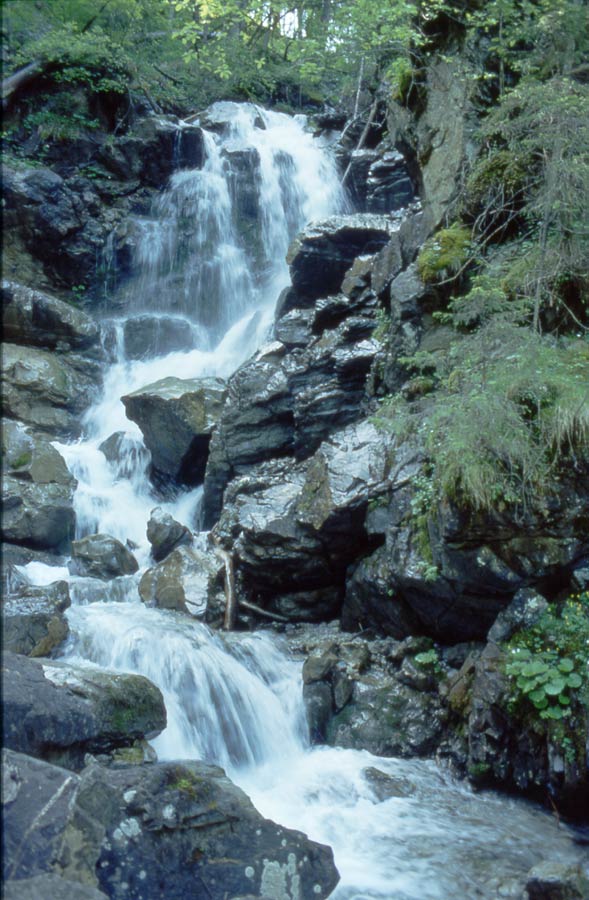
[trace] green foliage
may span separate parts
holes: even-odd
[[[413,515],[419,520],[444,496],[476,509],[485,511],[511,506],[521,509],[540,502],[546,487],[577,455],[582,458],[589,450],[589,343],[576,339],[558,343],[496,316],[478,330],[452,345],[443,361],[439,386],[425,408],[418,402],[415,408],[398,396],[382,406],[375,421],[403,438],[412,433],[421,444],[431,466],[426,505],[419,490]]]
[[[556,722],[573,717],[584,710],[586,715],[589,710],[589,592],[585,591],[568,598],[562,606],[552,604],[536,625],[515,635],[508,645],[508,661],[504,669],[510,680],[512,707],[542,720]]]
[[[442,672],[438,651],[434,648],[430,648],[432,649],[416,654],[414,660],[416,665],[432,675],[439,676]]]
[[[417,259],[417,267],[420,278],[427,284],[438,283],[454,278],[462,272],[471,258],[473,250],[472,238],[470,229],[458,223],[439,231],[423,245]]]

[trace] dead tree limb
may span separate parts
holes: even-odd
[[[378,105],[378,101],[375,100],[371,108],[370,113],[365,126],[355,149],[353,152],[347,167],[341,181],[342,186],[344,185],[350,173],[352,165],[352,159],[353,153],[361,150],[366,140],[373,122],[376,115]]]

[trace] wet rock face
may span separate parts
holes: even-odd
[[[170,609],[186,613],[196,618],[205,618],[210,605],[211,610],[220,605],[217,595],[223,591],[223,566],[214,553],[189,546],[177,546],[164,560],[144,573],[139,584],[139,593],[144,603],[166,609]]]
[[[380,756],[433,756],[443,739],[446,714],[437,689],[441,674],[435,676],[433,667],[421,663],[418,654],[432,645],[426,639],[412,638],[401,644],[390,639],[369,640],[360,637],[352,638],[336,632],[330,640],[320,641],[303,665],[304,696],[311,736],[315,742],[355,749],[363,749]]]
[[[82,767],[85,753],[102,753],[129,746],[137,739],[154,737],[165,728],[166,714],[161,692],[143,676],[121,674],[84,667],[78,667],[53,660],[35,660],[4,651],[2,661],[5,683],[3,713],[4,742],[8,748],[58,763],[74,769]]]
[[[202,131],[198,125],[183,126],[181,132],[178,126],[178,121],[174,117],[150,116],[136,122],[130,132],[120,137],[114,143],[105,143],[99,150],[97,158],[101,165],[118,179],[125,181],[138,181],[142,184],[158,189],[163,186],[174,171],[187,168],[201,168],[205,159],[204,141]]]
[[[5,223],[32,256],[40,260],[47,275],[54,283],[64,285],[85,284],[89,273],[93,271],[115,218],[104,210],[91,182],[84,178],[74,179],[71,184],[51,169],[38,167],[15,170],[6,167],[4,171]]]
[[[51,897],[59,898],[59,900],[107,900],[107,895],[89,885],[67,880],[53,874],[44,874],[28,878],[5,882],[3,889],[4,900],[46,900]]]
[[[17,422],[6,419],[2,421],[3,489],[4,502],[1,531],[3,540],[33,548],[53,550],[66,550],[74,533],[75,517],[73,506],[73,496],[76,482],[69,472],[61,455],[46,439]]]
[[[309,461],[294,465],[277,461],[260,466],[249,475],[232,482],[227,491],[224,510],[215,532],[225,549],[233,555],[243,588],[254,601],[294,619],[320,620],[335,613],[339,607],[345,569],[356,555],[366,551],[369,542],[362,525],[368,502],[383,492],[387,469],[387,451],[375,428],[369,422],[342,430],[324,443]]]
[[[309,897],[327,898],[339,880],[330,849],[314,842],[301,833],[283,828],[261,817],[245,794],[228,780],[221,769],[202,763],[160,763],[116,769],[94,765],[85,769],[80,776],[11,751],[4,751],[6,791],[2,793],[8,838],[4,867],[15,880],[49,872],[56,864],[65,881],[83,882],[104,892],[112,900],[151,900],[155,889],[172,900],[204,895],[214,900],[244,896],[290,900]],[[52,816],[48,823],[38,821],[39,808],[52,801]],[[26,837],[28,853],[24,856],[18,851]],[[92,893],[75,895],[90,900]]]
[[[375,253],[387,244],[398,225],[389,218],[368,214],[357,214],[353,216],[335,216],[321,222],[311,224],[297,236],[289,249],[287,260],[289,264],[293,289],[298,298],[295,306],[313,305],[314,300],[339,292],[344,275],[358,256]]]
[[[403,157],[398,151],[378,148],[353,151],[350,160],[350,168],[347,185],[353,199],[355,208],[363,212],[386,214],[409,205],[415,197],[415,191]]]
[[[529,900],[582,900],[589,895],[589,866],[585,866],[585,872],[581,867],[562,864],[555,862],[545,862],[536,866],[530,871],[526,885],[526,889]]]
[[[14,585],[12,592],[6,592],[2,605],[2,648],[20,654],[36,657],[49,656],[61,646],[68,636],[69,630],[67,620],[63,614],[70,605],[68,582],[58,581],[46,586],[33,586],[23,581],[19,584]]]
[[[247,474],[256,463],[291,455],[298,459],[310,456],[331,432],[361,418],[367,377],[379,346],[370,338],[375,326],[375,298],[368,288],[353,300],[343,295],[333,299],[329,310],[323,304],[306,324],[310,329],[307,347],[288,345],[293,336],[286,315],[277,322],[277,334],[286,339],[287,343],[276,342],[262,349],[257,356],[240,368],[229,381],[227,400],[212,440],[205,478],[204,501],[205,523],[210,527],[219,516],[224,488],[234,476]],[[303,326],[300,319],[295,327],[298,333]]]
[[[156,476],[165,480],[171,479],[187,484],[194,485],[202,482],[207,459],[211,432],[220,415],[225,398],[225,383],[221,378],[183,379],[168,377],[122,398],[128,417],[139,425],[144,436],[145,443],[152,456],[152,465]]]
[[[3,281],[1,290],[2,306],[2,322],[5,340],[19,344],[66,351],[85,351],[97,346],[100,338],[99,326],[85,313],[58,299],[40,291],[9,281]]]
[[[126,319],[123,328],[124,352],[128,359],[134,359],[152,358],[165,355],[175,351],[187,351],[193,349],[195,345],[195,334],[191,323],[186,319],[179,316],[159,316],[141,315]]]
[[[157,507],[152,510],[147,526],[147,538],[151,545],[153,558],[156,562],[160,562],[173,550],[180,544],[190,544],[192,540],[192,535],[188,528],[175,520],[170,514],[163,511],[161,507]]]
[[[95,534],[80,539],[72,543],[72,557],[69,567],[71,573],[76,575],[89,576],[104,579],[109,579],[124,575],[131,575],[138,571],[138,565],[137,561],[130,551],[118,540],[106,534]]]
[[[46,350],[6,343],[3,348],[2,365],[2,387],[5,414],[54,437],[70,438],[79,436],[81,429],[80,418],[95,396],[101,380],[100,367],[86,358],[71,354],[59,356]]]

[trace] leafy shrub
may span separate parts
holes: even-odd
[[[512,708],[545,721],[559,721],[573,718],[580,713],[586,715],[589,711],[589,592],[585,591],[569,597],[562,606],[551,604],[548,610],[534,626],[516,634],[508,644],[508,661],[504,669],[510,680]]]

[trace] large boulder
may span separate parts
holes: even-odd
[[[2,365],[2,386],[5,414],[21,421],[55,437],[71,438],[79,436],[81,429],[81,415],[89,405],[95,395],[101,379],[100,367],[86,358],[71,354],[59,356],[49,351],[7,343],[3,346]]]
[[[171,479],[192,485],[202,482],[207,459],[211,433],[220,415],[225,398],[225,382],[220,378],[184,379],[168,377],[122,397],[128,417],[139,425],[144,436],[145,443],[152,456],[152,463],[155,474],[164,479]]]
[[[76,482],[58,451],[44,438],[26,428],[23,424],[9,420],[2,421],[3,488],[4,504],[1,531],[4,540],[33,548],[57,550],[66,549],[74,533],[75,517],[73,506],[73,496]]]
[[[284,900],[328,896],[339,881],[331,850],[308,839],[304,834],[280,826],[261,817],[242,790],[231,783],[220,768],[199,762],[165,763],[116,769],[94,765],[85,769],[80,776],[17,753],[4,751],[5,783],[3,802],[7,837],[4,858],[5,875],[14,879],[31,878],[56,869],[64,879],[100,889],[112,900],[139,900],[160,895],[172,900],[207,897],[214,900],[244,897]],[[90,900],[87,886],[76,896]],[[51,817],[38,813],[51,807]]]
[[[201,550],[196,547],[178,546],[160,563],[144,572],[139,585],[139,591],[141,598],[146,604],[186,613],[196,618],[204,618],[210,605],[212,610],[218,603],[218,594],[223,592],[223,565],[214,553]]]
[[[70,605],[70,596],[67,582],[57,581],[45,586],[38,586],[22,583],[15,585],[13,591],[4,597],[2,605],[2,645],[5,650],[34,657],[42,657],[49,656],[58,649],[67,638],[69,633],[68,623],[64,613]]]
[[[335,216],[320,222],[311,223],[296,237],[288,251],[287,260],[289,264],[295,300],[291,305],[298,306],[313,305],[315,299],[339,292],[344,275],[356,257],[365,254],[372,254],[383,248],[389,241],[391,236],[398,228],[398,222],[388,217],[365,213],[346,216]]]
[[[109,535],[99,534],[90,535],[72,542],[72,557],[69,567],[71,574],[96,577],[104,580],[126,575],[131,575],[138,571],[139,566],[134,556],[121,542]]]
[[[106,142],[97,153],[97,161],[118,179],[125,181],[139,180],[143,185],[159,189],[174,172],[180,169],[201,168],[205,159],[204,137],[201,128],[195,124],[184,123],[172,116],[150,116],[136,120],[129,132],[121,136],[114,142]]]
[[[367,378],[380,345],[370,337],[377,323],[375,297],[368,288],[352,300],[342,294],[328,305],[319,303],[310,326],[314,331],[307,346],[293,349],[287,354],[288,345],[276,342],[265,347],[233,375],[228,386],[227,400],[212,439],[205,479],[204,500],[205,525],[211,526],[219,516],[224,491],[231,478],[246,474],[258,463],[292,454],[299,459],[308,457],[330,433],[362,417]],[[277,332],[281,334],[286,315],[277,322]]]
[[[78,176],[67,181],[50,168],[36,167],[13,169],[7,166],[3,169],[3,183],[5,203],[4,222],[11,243],[15,245],[17,254],[21,248],[40,261],[48,278],[55,283],[65,286],[86,284],[89,273],[94,272],[108,237],[117,219],[116,213],[103,207],[94,186],[89,180]],[[13,275],[20,278],[19,265]]]
[[[320,620],[335,615],[340,607],[346,567],[357,557],[366,552],[370,543],[364,528],[364,520],[369,501],[376,501],[385,492],[390,463],[386,444],[372,424],[365,422],[358,426],[350,426],[323,443],[315,454],[306,462],[280,461],[264,464],[232,482],[227,490],[224,510],[215,531],[225,550],[232,555],[242,591],[253,601],[291,619]]]
[[[155,737],[166,726],[166,713],[161,691],[143,676],[116,673],[89,667],[76,666],[54,660],[35,660],[5,651],[2,657],[4,682],[3,697],[3,730],[5,747],[76,769],[82,766],[86,753],[105,753],[120,747],[130,746],[137,739]]]
[[[190,544],[192,540],[192,534],[188,528],[175,520],[160,507],[156,507],[151,512],[147,527],[147,538],[151,545],[153,558],[156,562],[160,562],[180,544]]]
[[[100,329],[92,319],[80,310],[65,302],[40,291],[9,281],[3,281],[1,290],[2,302],[2,322],[5,340],[20,344],[36,346],[47,349],[73,350],[86,351],[98,344],[100,337]]]
[[[380,147],[376,149],[364,149],[353,151],[350,158],[347,185],[354,201],[355,209],[373,213],[387,213],[405,207],[414,199],[415,193],[403,156],[397,151]]]

